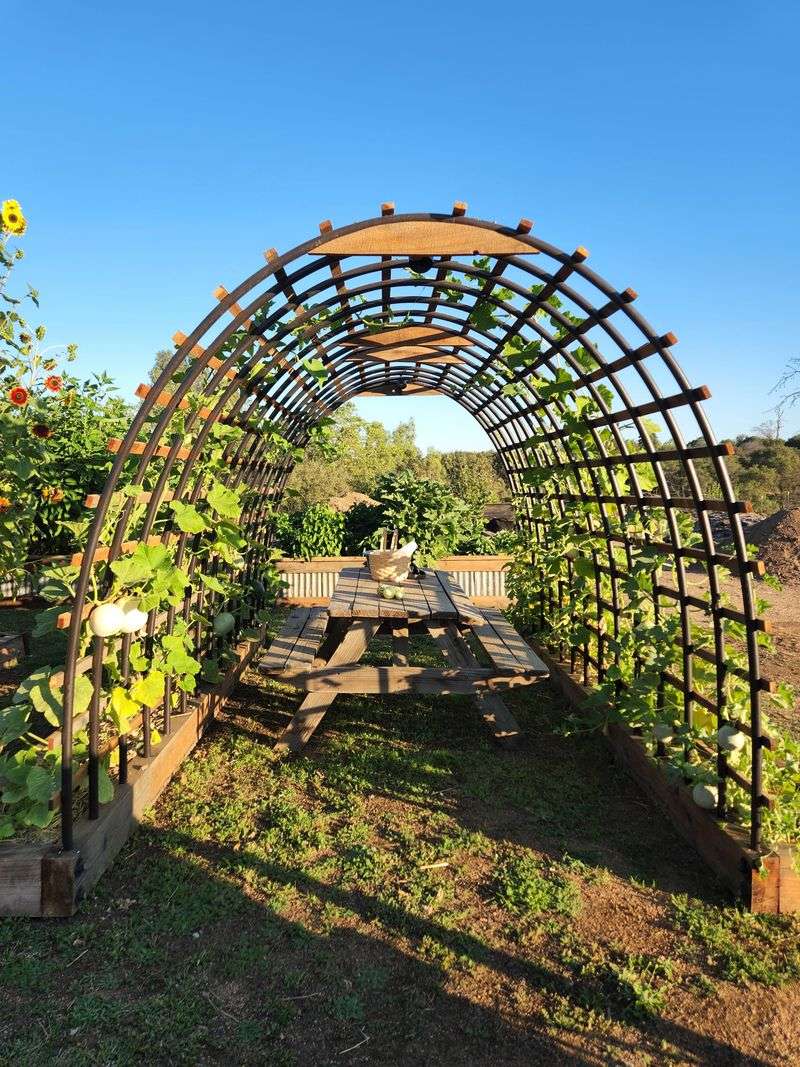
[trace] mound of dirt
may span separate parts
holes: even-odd
[[[377,502],[365,494],[355,491],[336,497],[330,498],[328,502],[329,506],[333,509],[340,512],[345,513],[351,509],[354,505],[361,503],[372,506],[377,504]]]
[[[768,574],[772,574],[786,584],[800,584],[800,508],[779,511],[748,528],[746,532],[746,541],[759,547],[758,557],[765,565]]]

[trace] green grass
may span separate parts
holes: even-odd
[[[577,915],[581,906],[581,895],[575,883],[565,877],[551,866],[546,869],[535,859],[527,855],[509,857],[500,867],[497,873],[497,897],[503,906],[520,915],[527,916],[550,912],[570,916]]]
[[[722,978],[739,983],[754,982],[769,986],[781,986],[800,979],[800,944],[797,921],[788,916],[756,915],[733,908],[723,909],[713,908],[683,896],[674,896],[672,904],[677,924],[691,936],[695,944],[699,943],[705,952],[707,961]]]
[[[385,1063],[389,1064],[734,1063],[760,1049],[771,1015],[772,985],[798,981],[798,924],[782,918],[746,916],[729,905],[666,825],[610,762],[598,738],[564,739],[551,729],[565,709],[544,684],[508,698],[527,736],[518,752],[496,750],[467,699],[340,698],[315,741],[298,759],[278,760],[272,742],[297,704],[296,694],[249,674],[223,722],[211,730],[75,919],[53,922],[0,920],[0,1064],[274,1064]],[[724,997],[737,1045],[709,1024],[707,1007]],[[414,662],[435,663],[430,643],[414,641]],[[382,643],[369,658],[386,661],[388,646]]]

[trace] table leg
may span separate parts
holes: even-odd
[[[473,699],[481,716],[490,728],[496,742],[504,747],[513,748],[521,737],[521,731],[514,717],[500,697],[492,692],[481,691],[474,694]],[[452,623],[445,625],[429,623],[427,628],[431,636],[443,652],[447,660],[455,666],[466,667],[479,666],[479,662],[460,633],[456,625]]]
[[[409,661],[408,657],[409,651],[409,628],[407,623],[403,622],[392,626],[392,661],[394,666],[409,666]]]
[[[307,695],[276,743],[275,750],[279,752],[299,752],[309,740],[337,695],[335,690],[315,690]],[[351,622],[343,638],[327,660],[327,666],[338,666],[354,664],[360,660],[380,628],[380,619],[360,620]]]

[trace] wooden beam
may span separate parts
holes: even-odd
[[[423,220],[419,221],[399,221],[365,227],[349,234],[332,238],[315,246],[309,254],[320,255],[387,255],[391,256],[478,255],[524,255],[537,254],[538,250],[515,236],[478,226],[450,221]]]
[[[427,348],[421,345],[407,345],[402,348],[380,348],[366,349],[345,353],[345,359],[350,363],[408,363],[431,364],[459,364],[464,363],[460,356],[434,348]]]
[[[405,345],[420,345],[447,348],[455,346],[460,347],[471,347],[473,343],[468,337],[445,328],[421,324],[390,328],[375,332],[359,331],[348,335],[338,343],[347,347],[384,346],[395,348]]]
[[[122,439],[112,438],[107,441],[106,448],[110,453],[118,453],[122,448],[124,443]],[[129,453],[132,455],[142,455],[147,447],[145,442],[135,441],[130,444]],[[152,455],[159,458],[167,458],[170,454],[171,450],[171,446],[157,446]],[[191,454],[189,449],[183,448],[179,448],[176,455],[177,460],[187,460]]]
[[[530,685],[542,676],[538,673],[498,674],[494,668],[452,669],[446,668],[379,666],[363,666],[353,662],[332,664],[330,660],[324,667],[286,669],[277,675],[280,682],[314,693],[321,692],[337,694],[355,693],[362,694],[377,694],[420,693],[436,695],[472,695],[480,689],[490,690]],[[379,625],[378,620],[363,620],[375,625]]]

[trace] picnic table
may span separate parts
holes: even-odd
[[[378,585],[366,567],[343,568],[329,604],[324,607],[300,607],[292,609],[259,666],[264,673],[308,693],[276,744],[277,751],[299,751],[308,741],[338,694],[387,694],[470,695],[496,740],[506,746],[514,744],[521,734],[517,722],[496,691],[533,683],[550,673],[542,661],[499,611],[476,606],[447,571],[431,569],[402,583],[403,600],[380,598]],[[447,666],[423,667],[408,664],[409,633],[428,633],[442,653]],[[392,636],[392,664],[385,666],[365,665],[360,662],[372,641],[381,633]],[[480,663],[466,639],[471,632],[490,663]]]

